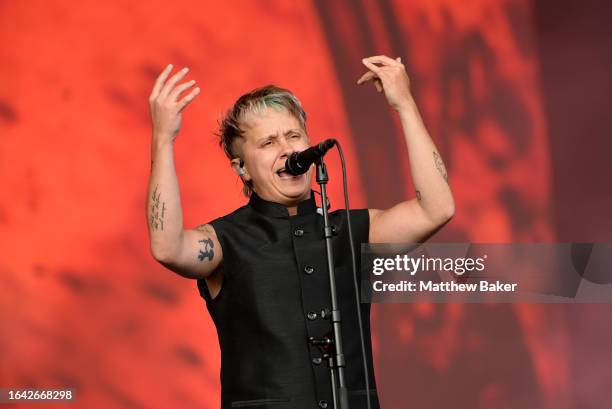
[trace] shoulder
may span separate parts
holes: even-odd
[[[330,213],[330,218],[333,220],[337,220],[343,224],[347,222],[349,218],[353,226],[356,223],[361,224],[365,223],[369,223],[371,215],[370,214],[369,209],[350,209],[348,218],[347,215],[346,209],[337,209]]]
[[[364,217],[369,218],[370,216],[370,210],[372,209],[363,209],[359,208],[361,209],[350,209],[349,213],[351,218],[356,217],[362,218]],[[346,217],[346,209],[342,208],[330,212],[330,215],[332,215],[336,217]]]
[[[347,217],[347,213],[345,209],[339,209],[330,213],[331,218],[335,224],[339,225],[340,230],[344,230],[350,221],[351,228],[353,235],[358,237],[360,242],[366,242],[368,241],[370,225],[370,214],[369,209],[350,209],[348,219]]]
[[[214,230],[222,229],[224,225],[231,224],[229,225],[238,223],[245,218],[249,212],[249,206],[245,205],[223,216],[218,217],[206,223],[216,229]]]

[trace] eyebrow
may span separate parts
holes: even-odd
[[[266,137],[263,137],[257,140],[256,143],[259,143],[265,140],[278,138],[278,135],[276,134],[271,134]],[[284,136],[288,136],[287,135],[295,132],[300,134],[302,133],[300,129],[291,129],[284,132]]]

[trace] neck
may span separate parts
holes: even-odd
[[[305,196],[304,196],[295,202],[290,204],[285,205],[287,208],[289,215],[292,216],[296,215],[298,210],[298,203],[303,201],[309,199],[311,195],[311,193],[310,189],[309,189]]]

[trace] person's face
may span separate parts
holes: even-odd
[[[268,108],[263,114],[248,114],[243,125],[244,137],[238,139],[238,150],[242,155],[245,173],[242,178],[252,181],[256,192],[262,199],[279,203],[290,206],[309,197],[311,184],[312,168],[305,174],[298,176],[292,176],[284,172],[280,172],[285,166],[286,159],[293,152],[309,148],[309,140],[298,119],[285,110],[278,111]]]

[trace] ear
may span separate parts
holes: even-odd
[[[237,175],[241,177],[246,181],[250,180],[250,177],[249,177],[245,167],[244,166],[244,162],[239,158],[234,158],[231,160],[231,164],[232,168]]]

